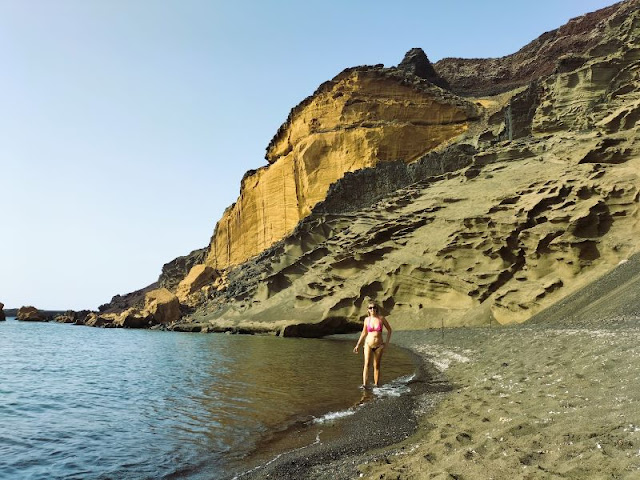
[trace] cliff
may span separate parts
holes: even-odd
[[[494,95],[526,85],[533,80],[553,74],[574,69],[582,65],[594,55],[601,55],[619,50],[624,44],[625,38],[633,27],[629,24],[617,30],[615,35],[608,35],[607,29],[621,27],[627,15],[633,15],[639,4],[635,1],[625,1],[573,19],[560,28],[547,32],[525,46],[515,53],[501,58],[477,59],[445,58],[437,62],[434,66],[437,71],[448,83],[452,91],[460,95],[471,96]]]
[[[291,233],[300,220],[309,215],[314,205],[325,199],[329,186],[349,172],[391,161],[413,162],[427,152],[456,138],[469,128],[469,124],[479,116],[474,104],[454,96],[416,75],[401,69],[387,69],[380,67],[359,67],[346,70],[324,84],[310,97],[294,108],[267,148],[268,165],[246,175],[242,182],[240,196],[235,204],[228,208],[217,225],[211,241],[205,263],[218,271],[239,264],[256,255]]]
[[[396,329],[522,322],[600,277],[638,250],[638,204],[640,200],[640,148],[637,123],[640,118],[640,1],[632,0],[575,19],[503,59],[471,60],[446,59],[432,65],[420,49],[411,50],[397,68],[359,67],[345,70],[294,108],[267,148],[267,165],[245,175],[239,198],[218,223],[207,251],[170,264],[162,284],[178,294],[184,317],[167,328],[190,331],[270,332],[283,335],[310,336],[359,329],[363,303],[372,300],[379,302]]]

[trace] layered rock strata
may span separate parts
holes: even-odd
[[[640,155],[637,126],[640,97],[640,63],[638,11],[628,8],[638,2],[628,2],[576,22],[574,43],[589,37],[588,57],[574,64],[559,58],[551,76],[541,75],[525,85],[498,95],[473,98],[482,115],[451,143],[409,162],[388,162],[345,175],[330,187],[326,196],[289,236],[227,274],[225,288],[212,290],[187,320],[207,330],[270,331],[284,335],[312,336],[358,328],[363,304],[371,299],[379,302],[398,328],[415,328],[521,322],[608,271],[637,250]]]
[[[217,225],[208,250],[173,261],[160,279],[181,301],[182,320],[164,324],[167,328],[184,331],[223,331],[312,336],[360,329],[364,302],[377,301],[397,329],[521,322],[606,273],[638,250],[640,150],[637,124],[640,119],[640,56],[638,0],[630,0],[584,16],[540,37],[513,55],[499,59],[461,61],[447,59],[432,65],[419,49],[411,50],[397,68],[365,67],[347,69],[295,107],[266,150],[269,165],[244,176],[239,200],[228,209]],[[135,299],[140,310],[145,290],[119,300]]]
[[[267,149],[268,166],[247,174],[243,180],[239,200],[227,210],[217,225],[204,263],[218,271],[239,264],[256,255],[291,233],[300,220],[310,214],[314,205],[325,199],[329,186],[349,172],[391,161],[413,162],[429,151],[454,139],[466,131],[478,114],[475,105],[449,94],[420,77],[401,70],[376,67],[361,67],[346,70],[322,86],[309,98],[293,109],[287,121],[280,129]]]

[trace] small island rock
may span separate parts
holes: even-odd
[[[17,320],[24,321],[28,321],[43,322],[48,320],[45,315],[36,308],[32,306],[22,306],[18,311]]]

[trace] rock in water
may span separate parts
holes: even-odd
[[[47,320],[43,313],[36,308],[32,306],[22,306],[18,311],[17,320],[24,321],[28,321],[43,322]]]
[[[2,321],[6,320],[5,314],[3,308],[4,308],[4,304],[0,302],[0,321]]]

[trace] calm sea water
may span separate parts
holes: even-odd
[[[293,425],[313,425],[323,420],[346,414],[361,402],[361,357],[352,354],[353,341],[293,339],[259,336],[212,335],[94,328],[46,323],[25,323],[11,319],[0,323],[0,479],[32,479],[215,478],[271,455],[269,438]],[[403,351],[392,347],[385,355],[384,380],[398,385],[414,370],[411,358]],[[287,448],[296,447],[295,442],[287,442]]]

